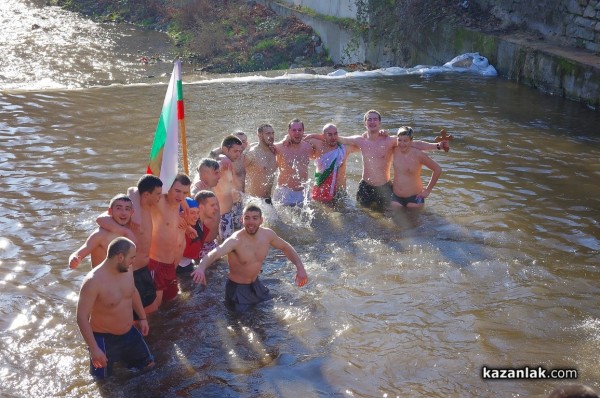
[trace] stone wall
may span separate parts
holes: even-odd
[[[600,53],[600,0],[468,0],[473,2],[502,20],[506,27],[514,25],[538,32],[547,39],[552,39],[560,43]]]
[[[306,7],[311,9],[320,14],[338,17],[341,18],[349,18],[356,19],[356,5],[355,0],[279,0],[283,3],[286,3],[291,6],[302,7]]]

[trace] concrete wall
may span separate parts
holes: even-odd
[[[313,27],[320,36],[333,61],[342,64],[368,62],[380,67],[397,66],[407,67],[419,64],[440,65],[463,53],[477,52],[486,57],[502,76],[539,89],[544,92],[565,97],[600,110],[600,57],[582,49],[554,46],[547,40],[532,40],[530,36],[507,35],[501,36],[486,34],[460,27],[438,24],[425,31],[415,32],[409,37],[404,36],[387,41],[373,39],[367,43],[329,20],[302,14],[278,0],[257,1],[268,6],[281,15],[295,14],[305,23]],[[560,18],[564,18],[571,23],[561,31],[566,35],[578,31],[572,38],[577,37],[587,48],[600,41],[595,32],[594,39],[588,43],[582,36],[591,37],[591,31],[600,33],[600,22],[595,22],[600,14],[600,0],[539,0],[546,7],[555,7],[551,10],[540,9],[536,0],[468,0],[473,1],[495,3],[499,7],[504,4],[516,13],[517,6],[529,9],[526,13],[509,16],[517,21],[524,15],[528,15],[527,23],[550,35],[561,26]],[[573,13],[569,16],[562,16],[563,7],[569,7]],[[290,2],[303,0],[285,0]]]
[[[340,64],[363,63],[366,58],[366,51],[367,47],[362,39],[356,36],[354,32],[343,28],[336,23],[299,12],[287,4],[282,0],[278,1],[264,0],[257,0],[257,2],[271,8],[279,15],[295,15],[306,24],[312,27],[320,37],[325,47],[326,47],[333,62]],[[351,2],[354,0],[338,0],[339,4]],[[315,0],[316,3],[327,3],[327,1],[319,1]],[[302,0],[289,0],[288,3]]]
[[[504,22],[506,26],[513,24],[533,30],[548,38],[562,43],[600,53],[600,0],[471,0],[485,10],[489,11]]]
[[[334,16],[341,18],[349,18],[356,19],[356,7],[355,0],[280,0],[281,3],[286,3],[291,6],[301,6],[309,8],[320,14]]]

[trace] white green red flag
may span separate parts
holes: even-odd
[[[164,101],[162,111],[156,129],[153,144],[151,149],[149,162],[146,173],[155,175],[159,177],[163,183],[163,190],[169,190],[178,172],[178,142],[180,121],[184,120],[184,110],[181,75],[181,60],[176,60]]]

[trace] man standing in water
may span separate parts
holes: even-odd
[[[128,195],[133,205],[134,211],[130,225],[135,237],[136,249],[136,256],[133,263],[133,271],[135,285],[140,295],[146,315],[156,311],[160,303],[157,298],[156,291],[151,273],[147,266],[149,261],[149,255],[152,237],[152,230],[153,226],[151,213],[151,209],[158,204],[162,196],[162,181],[157,177],[150,174],[146,174],[139,179],[136,187],[132,187],[128,189]],[[130,230],[117,223],[108,216],[104,215],[97,218],[97,223],[103,227],[124,236],[124,233]]]
[[[163,196],[163,200],[159,201],[157,206],[152,207],[152,238],[149,255],[148,268],[153,276],[157,297],[160,303],[174,299],[177,295],[179,290],[176,274],[176,268],[182,256],[185,245],[185,228],[180,228],[180,207],[189,195],[191,182],[188,176],[184,174],[178,174],[168,192]]]
[[[115,238],[109,245],[106,258],[100,265],[89,272],[83,281],[78,300],[76,317],[79,329],[89,349],[90,357],[90,372],[94,377],[103,378],[110,376],[114,363],[122,361],[129,367],[134,367],[143,370],[153,368],[154,360],[142,336],[148,335],[149,327],[141,301],[133,280],[133,275],[130,269],[136,255],[136,248],[132,241],[123,237]],[[133,310],[139,316],[139,330],[133,326]]]
[[[219,202],[221,216],[221,220],[219,228],[219,238],[222,242],[234,232],[234,219],[235,215],[233,207],[235,203],[241,200],[241,194],[236,188],[234,181],[234,172],[233,163],[240,158],[242,150],[242,141],[234,135],[229,135],[222,141],[221,148],[222,153],[219,157],[218,161],[220,166],[221,176],[217,185],[214,190]]]
[[[378,210],[382,210],[389,205],[392,192],[391,175],[390,171],[392,160],[393,151],[397,144],[396,138],[380,134],[381,126],[381,114],[375,110],[368,110],[364,116],[364,123],[367,130],[364,134],[348,137],[337,137],[340,143],[348,145],[354,145],[360,149],[363,161],[363,171],[356,198],[359,204],[366,207],[372,207]],[[411,147],[422,150],[441,150],[448,147],[448,142],[444,141],[438,144],[421,141],[413,141]]]
[[[277,169],[277,163],[275,154],[273,153],[274,135],[274,128],[269,124],[262,124],[257,130],[258,142],[250,147],[245,157],[246,179],[245,192],[249,195],[256,197],[261,198],[265,204],[272,205],[271,197]]]
[[[413,138],[413,128],[404,126],[398,129],[397,142],[397,146],[393,152],[393,167],[394,171],[393,190],[393,194],[391,200],[392,207],[420,208],[424,206],[424,200],[431,192],[441,174],[442,170],[438,163],[421,151],[412,147],[411,145]],[[426,188],[423,190],[423,183],[421,177],[421,170],[423,165],[429,168],[433,173]]]
[[[123,228],[120,231],[114,232],[99,226],[86,240],[82,246],[69,257],[69,267],[73,269],[78,267],[80,263],[86,256],[91,254],[91,262],[92,268],[98,265],[105,259],[109,243],[117,237],[129,235],[133,232],[127,227],[130,223],[133,210],[131,198],[123,194],[118,194],[111,199],[107,213],[114,223]]]
[[[200,261],[197,269],[191,273],[194,281],[206,285],[205,269],[226,254],[229,267],[229,278],[226,285],[225,298],[226,305],[236,311],[245,311],[254,305],[271,298],[269,291],[258,279],[258,275],[261,271],[263,263],[271,247],[281,250],[296,267],[297,271],[295,279],[298,286],[302,287],[307,283],[308,278],[302,262],[294,248],[270,229],[261,227],[263,221],[261,208],[254,205],[247,205],[243,213],[243,229],[236,232],[229,238]]]
[[[282,142],[275,144],[276,158],[279,174],[277,181],[277,186],[274,193],[273,200],[287,206],[292,206],[301,205],[304,201],[304,194],[308,177],[308,167],[310,159],[314,159],[315,155],[315,149],[311,143],[303,140],[304,136],[304,123],[298,119],[293,119],[288,125],[288,135]]]
[[[234,229],[238,230],[242,228],[241,219],[243,207],[243,200],[241,193],[245,192],[245,183],[246,175],[245,158],[246,156],[244,152],[248,145],[248,137],[242,130],[232,134],[239,139],[242,143],[241,153],[238,159],[232,162],[233,172],[233,184],[238,193],[236,202],[235,200],[232,207]],[[218,159],[223,153],[222,148],[217,148],[210,152],[210,156]]]
[[[338,133],[336,125],[332,123],[329,123],[324,126],[322,135],[306,139],[314,146],[316,154],[315,165],[316,169],[315,174],[315,184],[312,191],[312,199],[321,202],[331,202],[342,197],[346,196],[346,161],[349,154],[358,150],[358,148],[352,145],[343,145],[338,142]]]

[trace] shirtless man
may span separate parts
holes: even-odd
[[[310,159],[314,159],[315,155],[315,149],[311,143],[303,140],[304,134],[304,123],[298,119],[293,119],[288,125],[288,136],[281,142],[275,144],[276,159],[279,173],[275,190],[273,200],[286,206],[292,206],[301,205],[304,201],[304,192],[306,184],[308,180],[308,167]]]
[[[197,180],[192,187],[192,195],[195,196],[200,190],[206,190],[214,192],[214,187],[217,185],[221,175],[220,172],[220,165],[216,160],[208,158],[201,159],[197,170],[198,174]],[[207,226],[209,230],[201,253],[201,256],[205,255],[217,246],[216,240],[219,233],[219,227],[221,219],[219,210],[216,215],[209,216],[203,221]],[[216,202],[217,207],[219,207],[218,199]]]
[[[243,221],[244,229],[236,232],[222,244],[212,251],[206,257],[202,258],[196,270],[192,272],[194,282],[206,285],[205,269],[226,254],[229,267],[229,278],[226,284],[225,299],[226,305],[236,311],[245,311],[254,305],[271,298],[269,291],[258,279],[258,275],[261,271],[263,263],[271,247],[281,250],[296,267],[297,272],[295,278],[297,284],[300,288],[307,283],[308,278],[302,262],[294,248],[270,229],[261,227],[263,221],[261,208],[254,205],[248,205],[243,211]]]
[[[393,167],[394,171],[393,190],[393,194],[391,200],[392,207],[420,208],[424,206],[424,200],[431,192],[441,174],[442,170],[438,163],[421,151],[410,146],[413,139],[413,128],[404,126],[399,128],[397,138],[398,146],[394,149],[393,156]],[[426,189],[423,189],[423,184],[421,178],[421,171],[423,164],[433,172]]]
[[[159,202],[162,196],[162,181],[156,176],[147,173],[139,179],[136,187],[128,188],[128,195],[133,205],[134,210],[131,224],[131,230],[120,225],[104,214],[97,219],[97,223],[103,227],[124,236],[125,231],[133,231],[136,244],[136,256],[133,262],[133,273],[135,285],[140,295],[145,312],[149,314],[156,311],[160,303],[157,296],[153,278],[148,267],[153,225],[151,211]]]
[[[90,374],[101,379],[110,376],[114,363],[122,361],[128,366],[144,370],[154,367],[154,360],[142,336],[148,333],[149,327],[141,300],[133,281],[133,273],[129,271],[136,255],[136,248],[133,242],[123,237],[118,237],[109,244],[106,259],[88,273],[83,281],[78,300],[76,318],[79,329],[88,347],[90,355]],[[139,319],[139,330],[133,326],[133,314],[134,310]]]
[[[315,174],[315,184],[312,191],[312,199],[323,202],[331,202],[335,200],[346,196],[346,161],[349,154],[359,150],[355,145],[343,145],[338,142],[338,133],[336,125],[332,123],[329,123],[324,126],[322,135],[306,139],[312,144],[315,149],[315,165],[316,169]]]
[[[348,137],[338,137],[338,142],[348,145],[354,145],[360,149],[363,161],[362,181],[360,181],[356,198],[359,204],[366,207],[373,207],[378,210],[383,210],[390,202],[392,191],[392,185],[390,179],[393,150],[397,145],[397,140],[393,137],[381,134],[381,114],[375,110],[368,110],[364,116],[364,123],[367,130],[364,134]],[[421,141],[412,141],[412,147],[421,150],[441,150],[448,146],[447,140],[438,144]]]
[[[274,128],[269,124],[263,124],[257,128],[258,143],[252,145],[245,156],[246,179],[245,192],[249,195],[260,198],[266,205],[272,205],[271,197],[276,175],[277,167],[276,157],[272,149],[274,142]]]
[[[184,174],[178,174],[169,190],[151,211],[153,227],[148,264],[148,268],[153,276],[157,297],[160,303],[174,299],[177,295],[179,290],[176,274],[176,268],[182,256],[185,245],[185,229],[180,227],[180,207],[190,193],[191,182],[188,176]]]
[[[234,232],[234,219],[235,215],[233,207],[235,203],[241,201],[241,194],[236,188],[234,181],[234,176],[233,163],[241,157],[242,147],[242,142],[236,137],[231,135],[223,139],[221,146],[222,153],[219,157],[219,162],[221,173],[221,177],[217,185],[214,190],[219,202],[221,216],[221,220],[219,228],[219,238],[222,242]]]
[[[233,203],[232,210],[234,215],[233,220],[234,226],[234,230],[238,230],[242,228],[241,219],[243,208],[243,199],[241,193],[245,192],[246,167],[245,166],[245,151],[248,146],[248,137],[242,130],[232,134],[241,140],[242,144],[242,151],[239,158],[232,162],[233,170],[233,183],[235,188],[240,194],[238,197],[239,199]],[[210,157],[218,158],[218,156],[223,154],[222,148],[217,148],[210,152]]]
[[[99,226],[87,239],[83,245],[69,257],[69,267],[72,269],[77,268],[82,260],[86,257],[91,254],[91,263],[93,269],[105,259],[109,243],[114,239],[120,236],[125,236],[125,234],[116,233]],[[129,197],[123,194],[118,194],[111,199],[107,212],[109,217],[116,223],[126,229],[125,233],[131,234],[131,230],[128,227],[133,211],[132,203]]]
[[[195,179],[192,185],[191,190],[191,195],[194,195],[201,190],[213,190],[218,183],[220,178],[220,165],[216,160],[208,158],[202,158],[199,163],[197,169],[198,175]]]

